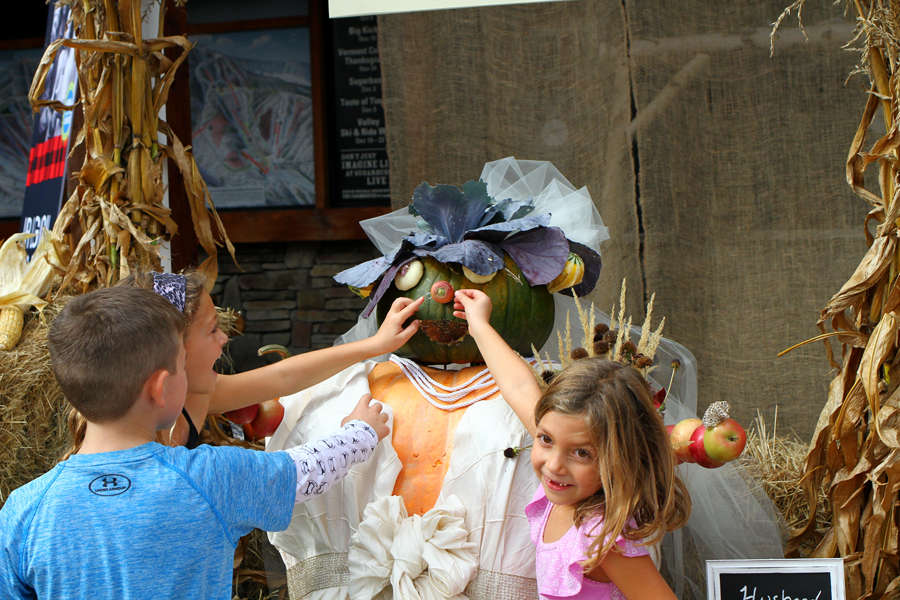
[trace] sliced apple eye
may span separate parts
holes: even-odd
[[[433,300],[439,303],[445,304],[454,298],[454,291],[452,285],[445,281],[438,281],[433,284],[430,292]]]
[[[414,260],[400,267],[397,273],[394,280],[396,286],[399,290],[404,291],[411,289],[420,281],[424,273],[424,268],[422,262],[418,260]]]
[[[470,281],[477,284],[483,284],[488,282],[492,280],[495,276],[496,272],[485,275],[479,275],[475,273],[469,269],[464,265],[462,265],[463,272],[466,278]]]

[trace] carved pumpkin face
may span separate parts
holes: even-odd
[[[439,291],[431,292],[436,283],[447,282],[453,289],[480,289],[491,298],[493,306],[490,323],[511,347],[525,357],[533,355],[531,347],[540,348],[550,336],[554,319],[554,301],[546,285],[531,286],[515,263],[508,255],[504,255],[505,268],[499,270],[491,280],[485,283],[476,283],[467,278],[459,263],[441,263],[430,257],[423,259],[423,275],[411,289],[401,290],[393,282],[378,302],[376,313],[378,324],[382,323],[394,299],[401,296],[410,298],[427,297],[415,316],[421,321],[419,330],[396,354],[427,364],[484,362],[473,339],[469,334],[466,321],[453,316],[453,302],[440,302]]]

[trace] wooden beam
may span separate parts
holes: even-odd
[[[238,21],[228,21],[212,23],[200,23],[187,25],[185,31],[190,35],[216,33],[224,33],[240,31],[251,31],[263,29],[271,29],[305,27],[309,26],[310,19],[305,16],[264,19],[250,19]]]
[[[283,241],[338,240],[366,239],[366,235],[359,225],[359,221],[390,213],[391,207],[365,207],[349,209],[301,209],[223,212],[219,214],[231,240],[236,243],[250,243]]]
[[[171,215],[178,227],[178,234],[172,237],[170,244],[172,259],[172,272],[178,272],[187,267],[198,263],[198,239],[195,232],[183,178],[174,160],[168,158],[168,190]],[[189,66],[189,56],[176,72],[166,105],[166,120],[172,131],[185,146],[191,145],[192,135],[191,128]],[[178,7],[173,0],[166,0],[166,9],[164,27],[165,35],[181,35],[186,31],[187,15],[184,7]],[[169,59],[174,60],[182,50],[178,48],[164,51]]]
[[[7,239],[12,235],[19,232],[20,218],[13,218],[11,219],[0,219],[0,241]]]

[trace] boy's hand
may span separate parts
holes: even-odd
[[[483,291],[474,289],[463,289],[456,291],[454,301],[454,310],[453,315],[458,318],[466,319],[469,323],[470,330],[482,324],[488,324],[492,308],[492,303],[490,298]]]
[[[377,333],[372,338],[377,350],[377,354],[390,353],[404,345],[416,332],[419,326],[419,320],[414,320],[408,325],[404,327],[404,323],[411,318],[424,301],[424,296],[414,300],[403,297],[394,300],[389,311]]]
[[[341,427],[352,420],[362,420],[372,427],[375,431],[378,437],[379,443],[390,431],[387,423],[388,417],[387,413],[383,412],[381,403],[377,402],[372,402],[373,398],[369,393],[363,395],[354,410],[345,418],[341,422]]]

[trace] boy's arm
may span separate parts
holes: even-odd
[[[314,351],[291,357],[261,368],[230,376],[218,376],[215,392],[210,397],[208,412],[215,414],[237,409],[270,399],[292,394],[317,384],[361,361],[394,351],[407,342],[418,329],[418,320],[404,326],[423,302],[424,298],[413,300],[406,298],[399,298],[394,301],[389,312],[377,333],[370,338]]]
[[[389,431],[387,424],[387,414],[382,412],[382,406],[379,402],[370,403],[373,397],[369,394],[364,394],[353,412],[342,421],[342,428],[328,436],[306,444],[284,450],[294,461],[297,472],[295,503],[302,503],[325,492],[351,469],[353,465],[364,461],[371,456],[380,440],[384,438]]]
[[[514,351],[508,345],[489,323],[491,308],[491,299],[480,290],[464,289],[456,292],[454,308],[454,316],[467,319],[469,326],[469,333],[474,339],[502,395],[531,435],[535,436],[534,408],[541,394],[540,387],[530,366]]]
[[[20,551],[23,545],[22,540],[26,530],[25,524],[31,521],[32,511],[24,509],[28,505],[21,501],[27,492],[24,486],[8,496],[6,504],[0,511],[0,598],[11,600],[35,598],[35,592],[21,578],[20,567],[22,561]]]

